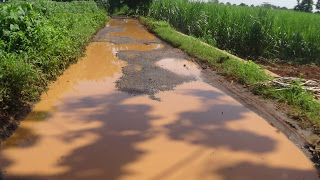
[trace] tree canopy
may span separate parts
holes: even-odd
[[[312,12],[313,8],[313,0],[302,0],[300,3],[300,0],[297,0],[297,4],[294,8],[294,10],[299,11],[308,12]],[[319,0],[318,0],[318,4],[319,2]]]

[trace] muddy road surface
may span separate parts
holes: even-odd
[[[3,179],[44,180],[161,180],[311,180],[318,179],[317,172],[312,163],[298,147],[263,118],[223,91],[210,81],[210,76],[205,72],[183,52],[166,44],[145,30],[136,19],[112,19],[93,39],[87,49],[86,56],[70,67],[49,89],[11,137],[1,143],[0,166]]]

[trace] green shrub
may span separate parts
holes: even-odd
[[[10,112],[21,105],[37,99],[48,83],[62,73],[69,64],[74,62],[83,54],[85,46],[96,31],[105,24],[107,17],[106,11],[98,7],[94,1],[55,2],[51,1],[12,1],[0,6],[0,107],[0,111]]]

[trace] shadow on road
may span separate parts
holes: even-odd
[[[123,93],[114,93],[107,95],[100,95],[67,100],[66,103],[59,107],[58,113],[62,114],[60,121],[71,119],[77,119],[73,123],[79,122],[84,123],[100,122],[100,127],[78,130],[69,130],[70,127],[61,127],[61,129],[66,128],[66,134],[55,138],[72,144],[76,139],[83,138],[89,133],[97,136],[96,141],[92,142],[88,145],[76,149],[64,156],[56,162],[55,166],[61,166],[67,169],[65,172],[51,175],[23,175],[23,176],[11,174],[6,177],[6,179],[72,179],[76,180],[87,179],[103,179],[114,180],[119,179],[125,175],[134,176],[137,172],[132,172],[124,168],[129,164],[139,161],[139,158],[149,152],[137,148],[137,145],[150,140],[159,135],[166,135],[169,140],[213,148],[226,147],[233,151],[240,151],[254,153],[261,153],[272,152],[275,148],[276,142],[272,139],[246,131],[228,129],[225,125],[233,121],[239,121],[243,120],[243,116],[248,110],[242,106],[222,104],[212,104],[210,101],[219,99],[223,94],[215,92],[203,90],[191,90],[185,92],[185,98],[191,97],[196,97],[204,108],[197,111],[185,111],[178,114],[178,118],[171,123],[164,125],[164,130],[158,130],[152,126],[152,122],[164,118],[166,114],[159,116],[151,115],[155,105],[146,103],[136,102],[136,104],[126,103],[129,100],[136,97],[127,95]],[[207,172],[218,175],[227,180],[233,180],[237,177],[248,180],[255,179],[261,179],[261,173],[270,179],[281,179],[282,176],[291,177],[303,177],[313,173],[313,171],[309,171],[281,168],[274,168],[247,162],[241,162],[230,167],[222,169],[217,172]],[[155,174],[154,179],[166,179],[177,170],[182,168],[203,152],[200,150],[181,160],[177,164],[169,165],[166,170],[159,169],[159,174]],[[16,161],[21,161],[18,159],[6,159],[4,156],[1,161],[2,168],[6,167],[15,166]],[[41,141],[41,135],[38,140],[32,143],[31,147],[37,146],[37,142]],[[153,167],[146,168],[157,168],[157,162],[154,162]],[[229,111],[233,115],[226,115]],[[184,106],[178,102],[178,106]],[[19,148],[31,148],[29,146]],[[30,167],[34,163],[30,161]]]

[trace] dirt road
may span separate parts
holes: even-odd
[[[206,74],[181,50],[173,48],[146,31],[135,19],[112,19],[95,37],[87,49],[86,56],[77,63],[69,67],[59,79],[51,85],[48,92],[42,96],[41,100],[22,123],[14,135],[1,144],[0,164],[3,179],[58,180],[182,180],[284,180],[314,180],[319,178],[310,160],[283,134],[258,115],[210,83],[210,77]]]

